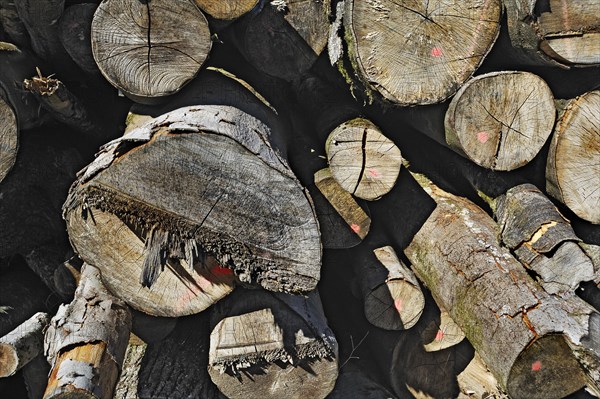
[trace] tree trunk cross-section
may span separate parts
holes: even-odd
[[[600,139],[600,91],[593,91],[569,101],[555,129],[548,156],[546,171],[547,190],[550,195],[564,203],[578,216],[595,224],[600,224]]]
[[[571,347],[585,347],[581,353],[592,354],[592,364],[597,361],[599,353],[597,344],[598,334],[594,326],[600,315],[577,297],[561,299],[548,294],[530,278],[519,262],[498,242],[496,224],[485,212],[467,200],[445,192],[428,182],[423,182],[425,189],[437,201],[437,207],[405,251],[418,277],[429,287],[436,301],[446,309],[512,398],[561,398],[582,388],[586,383],[586,377]]]
[[[0,96],[0,182],[3,180],[12,168],[16,161],[18,145],[18,129],[16,116],[11,106],[4,100]]]
[[[347,0],[344,15],[344,26],[350,61],[359,78],[371,90],[376,91],[387,100],[403,105],[430,104],[440,102],[454,94],[461,84],[469,78],[491,48],[498,34],[501,11],[499,0],[474,1],[411,1],[407,0],[399,1],[386,0],[358,1]]]
[[[106,282],[117,295],[123,296],[125,291],[134,296],[132,306],[144,310],[134,302],[140,300],[152,307],[152,314],[166,316],[195,313],[205,308],[184,305],[206,288],[206,281],[193,283],[198,275],[196,264],[206,254],[213,256],[220,266],[212,270],[220,283],[231,284],[231,268],[243,282],[259,284],[272,291],[307,292],[314,288],[319,280],[321,252],[319,228],[310,198],[288,167],[268,143],[269,130],[263,123],[235,108],[224,106],[194,106],[182,108],[164,115],[106,145],[94,162],[87,167],[73,187],[64,209],[71,241],[81,258],[100,268],[104,274],[129,274],[116,285]],[[128,252],[116,253],[111,245],[118,243],[115,234],[127,235],[129,242],[122,241],[123,249],[137,248],[133,258]],[[94,220],[99,217],[113,219],[112,226]],[[152,304],[151,295],[170,297]],[[119,265],[124,256],[129,258],[127,265]],[[135,235],[140,236],[135,244],[131,241]],[[161,274],[166,265],[170,271]]]
[[[207,57],[211,47],[211,41],[207,20],[194,3],[187,0],[152,0],[148,1],[132,0],[108,0],[102,2],[96,11],[92,23],[92,49],[94,57],[104,77],[117,88],[136,99],[165,96],[176,92],[194,77]]]
[[[259,0],[194,0],[194,1],[198,7],[211,16],[217,19],[230,20],[235,19],[252,10],[257,4]]]
[[[453,149],[469,158],[479,165],[493,170],[508,171],[523,166],[533,159],[551,134],[555,119],[556,111],[552,94],[546,83],[540,78],[533,74],[525,72],[495,72],[476,77],[465,84],[453,98],[445,117],[446,141]]]
[[[43,352],[43,332],[50,320],[50,316],[45,313],[39,312],[5,336],[0,338],[0,378],[10,376],[26,365]]]

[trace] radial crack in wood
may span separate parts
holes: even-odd
[[[96,10],[92,24],[91,42],[94,58],[103,75],[111,84],[138,101],[154,97],[162,97],[176,92],[195,76],[206,59],[211,47],[211,40],[207,20],[194,3],[187,0],[154,0],[150,1],[128,0],[109,0],[102,2]]]
[[[552,93],[544,81],[531,72],[493,72],[475,77],[462,86],[452,100],[445,116],[446,141],[451,148],[483,167],[501,171],[509,171],[525,165],[535,157],[552,132],[556,114]]]

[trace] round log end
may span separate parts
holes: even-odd
[[[19,360],[17,352],[13,346],[6,343],[0,343],[0,378],[8,377],[14,374],[17,370],[19,364]]]
[[[18,147],[18,130],[17,121],[15,113],[10,105],[0,97],[0,182],[5,178],[14,165],[16,160]]]
[[[388,330],[399,330],[408,329],[412,327],[416,324],[424,310],[425,302],[423,295],[420,289],[409,282],[404,280],[399,279],[389,281],[377,287],[366,296],[364,306],[365,315],[368,321],[377,327]]]
[[[333,130],[327,139],[326,150],[331,173],[340,186],[357,197],[368,200],[375,200],[388,193],[395,185],[402,163],[402,157],[399,149],[393,142],[383,135],[378,127],[368,120],[357,118],[343,123]]]
[[[93,56],[104,77],[114,86],[137,101],[141,101],[145,98],[161,97],[175,93],[195,76],[206,59],[210,50],[212,42],[207,20],[194,3],[186,0],[163,0],[141,1],[135,0],[112,0],[102,2],[94,14],[91,37]]]
[[[250,11],[257,5],[258,0],[193,0],[199,8],[214,18],[224,20],[230,20],[238,18]]]
[[[556,112],[553,95],[548,86],[542,79],[530,72],[495,72],[479,76],[466,83],[452,100],[445,118],[446,140],[451,147],[481,166],[500,171],[510,171],[525,165],[535,157],[550,135],[554,124]]]
[[[534,342],[523,351],[513,365],[507,380],[507,391],[511,398],[520,399],[557,399],[562,398],[582,388],[586,383],[584,374],[563,336],[558,334],[552,334],[542,337]]]

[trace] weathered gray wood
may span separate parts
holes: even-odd
[[[14,165],[16,161],[19,140],[19,133],[16,116],[11,106],[4,100],[0,96],[0,182],[5,178]]]
[[[179,109],[154,120],[129,134],[108,144],[92,164],[88,166],[71,192],[64,209],[72,243],[83,259],[100,267],[107,285],[134,307],[155,315],[172,316],[195,313],[204,309],[229,292],[234,279],[228,268],[232,268],[241,281],[259,284],[270,290],[291,292],[308,291],[314,288],[319,278],[321,249],[317,222],[307,192],[302,188],[285,163],[267,143],[268,128],[256,119],[232,107],[197,106]],[[213,263],[205,267],[195,263],[205,253],[214,255]],[[181,260],[168,262],[169,272],[160,274],[169,257]],[[159,251],[157,262],[151,262]],[[105,223],[96,223],[100,217]]]
[[[364,312],[368,321],[375,326],[387,330],[400,330],[412,328],[419,319],[426,304],[415,275],[403,262],[399,260],[393,248],[388,246],[373,250],[364,261],[356,264],[356,274],[364,303]]]
[[[66,8],[63,13],[59,22],[59,35],[61,43],[74,62],[85,72],[90,73],[97,74],[99,70],[93,57],[91,46],[91,26],[95,10],[99,6],[94,3],[84,3],[80,4],[74,4]]]
[[[474,399],[478,398],[483,399],[487,398],[492,399],[510,399],[502,390],[493,374],[489,370],[487,365],[482,360],[477,352],[474,357],[464,370],[459,374],[457,378],[460,390],[460,394],[457,399]]]
[[[516,256],[525,266],[536,272],[539,277],[539,282],[549,294],[572,295],[581,282],[593,280],[594,276],[594,268],[591,260],[577,244],[579,240],[569,223],[552,203],[541,191],[531,184],[523,184],[508,190],[506,194],[497,198],[495,213],[500,228],[502,241]]]
[[[11,42],[20,47],[29,47],[30,45],[29,36],[25,27],[18,15],[17,9],[15,0],[0,0],[0,24],[5,33],[10,37]]]
[[[450,316],[448,312],[441,309],[439,325],[436,324],[437,330],[432,341],[423,345],[426,352],[432,352],[442,350],[458,344],[465,338],[464,332],[456,324]]]
[[[130,337],[123,363],[122,372],[117,383],[113,397],[113,399],[139,399],[138,390],[139,374],[141,363],[148,345],[133,334]]]
[[[369,120],[362,118],[357,118],[345,122],[335,128],[328,137],[325,145],[330,171],[335,180],[348,192],[360,198],[368,200],[376,200],[389,192],[396,182],[402,163],[402,157],[399,149],[393,142],[383,135],[380,129]]]
[[[214,18],[224,20],[230,20],[238,18],[252,10],[257,4],[259,0],[194,0],[195,3],[200,9]]]
[[[211,318],[212,332],[210,338],[209,365],[208,369],[212,380],[227,397],[248,399],[255,398],[325,398],[333,388],[338,374],[337,353],[337,343],[326,321],[317,291],[312,291],[307,297],[285,294],[274,294],[263,291],[238,291],[217,305]]]
[[[494,221],[482,210],[469,201],[443,191],[421,176],[420,181],[437,203],[437,207],[405,251],[417,275],[429,288],[437,302],[447,310],[511,397],[518,398],[559,398],[581,389],[586,383],[586,378],[570,346],[585,347],[585,354],[597,352],[597,346],[588,343],[589,339],[596,340],[593,320],[599,317],[592,308],[577,298],[559,299],[548,294],[530,278],[517,260],[499,244]],[[556,380],[556,373],[560,373],[562,379]]]
[[[43,332],[50,320],[50,316],[46,313],[38,312],[26,321],[4,336],[0,338],[0,378],[13,375],[36,357],[43,352]]]
[[[600,141],[598,137],[600,130],[600,91],[592,91],[569,101],[566,105],[564,111],[555,128],[549,151],[546,170],[546,189],[548,193],[566,205],[578,216],[595,224],[600,224],[600,169]]]
[[[347,0],[345,4],[343,20],[343,37],[347,44],[350,67],[342,65],[343,72],[349,77],[356,73],[368,99],[383,98],[391,102],[403,105],[430,104],[440,102],[449,97],[472,75],[490,49],[498,34],[501,11],[500,1],[433,1],[423,2],[383,0],[377,1],[357,1]],[[340,61],[332,58],[332,63]]]
[[[481,166],[495,170],[508,171],[523,166],[533,159],[551,134],[556,114],[552,93],[546,83],[539,77],[530,72],[494,72],[477,76],[463,85],[453,98],[445,115],[445,130],[447,143],[453,149]]]
[[[44,340],[44,351],[52,367],[44,399],[65,398],[71,397],[107,399],[111,398],[121,369],[131,328],[131,314],[125,303],[109,293],[102,283],[99,270],[89,265],[84,264],[79,285],[74,299],[70,304],[61,306],[51,321]]]
[[[206,19],[194,3],[188,0],[155,0],[149,1],[127,0],[109,0],[101,3],[95,13],[92,23],[91,41],[94,58],[105,78],[114,86],[137,101],[145,101],[149,98],[166,96],[176,92],[195,76],[207,57],[211,47],[210,33]]]
[[[573,2],[556,0],[541,1],[531,0],[504,0],[507,17],[509,35],[513,46],[522,50],[532,59],[541,64],[559,65],[567,67],[574,65],[595,65],[600,64],[600,49],[598,45],[600,38],[600,19],[595,0],[586,0]]]

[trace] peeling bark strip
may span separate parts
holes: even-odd
[[[153,97],[161,97],[175,93],[190,80],[194,77],[207,57],[211,47],[210,33],[206,19],[194,3],[188,0],[154,0],[150,1],[128,0],[108,0],[102,2],[96,11],[92,24],[91,40],[94,58],[105,78],[114,86],[137,101]]]
[[[233,20],[245,14],[253,9],[257,4],[259,0],[193,0],[200,9],[214,18],[224,20]]]
[[[413,327],[419,319],[425,306],[425,300],[415,275],[398,257],[391,246],[374,249],[363,262],[357,263],[356,275],[360,286],[364,303],[364,312],[368,321],[375,326],[387,330],[404,330]]]
[[[331,173],[340,186],[350,193],[360,198],[368,200],[376,200],[389,192],[396,182],[402,163],[402,157],[400,151],[396,145],[381,133],[380,129],[369,120],[361,118],[357,118],[345,122],[334,129],[329,136],[326,143],[326,152]]]
[[[0,96],[0,182],[2,182],[14,165],[16,161],[19,141],[19,133],[16,116],[11,106],[4,100]]]
[[[343,18],[344,36],[347,45],[348,57],[353,71],[345,71],[349,77],[354,71],[370,98],[376,93],[391,102],[403,105],[431,104],[440,102],[449,97],[472,75],[492,46],[498,34],[501,11],[500,0],[472,1],[444,1],[440,0],[421,2],[384,0],[358,1],[347,0]]]
[[[131,314],[125,303],[110,294],[102,284],[99,270],[87,264],[82,267],[81,279],[73,301],[67,305],[61,305],[57,313],[52,319],[45,337],[45,353],[52,367],[44,399],[65,398],[74,395],[82,398],[111,399],[123,361],[131,328]]]
[[[600,14],[595,0],[566,1],[559,0],[503,0],[507,15],[508,31],[513,46],[524,50],[539,63],[546,63],[552,65],[570,66],[575,65],[595,65],[600,64],[600,52],[597,45],[600,40]]]
[[[437,302],[446,309],[512,398],[561,398],[583,387],[586,383],[585,376],[570,346],[577,348],[575,353],[584,353],[588,360],[581,361],[582,365],[597,364],[599,346],[597,345],[599,331],[593,326],[600,316],[588,305],[576,297],[561,300],[548,294],[530,278],[518,261],[498,243],[495,223],[485,212],[466,199],[447,193],[420,177],[421,183],[438,205],[406,250],[417,276],[428,286]]]
[[[228,398],[241,399],[287,398],[291,399],[308,398],[325,398],[333,388],[338,374],[337,343],[327,324],[317,291],[312,291],[307,297],[284,294],[274,294],[259,290],[247,291],[238,290],[224,301],[217,304],[211,318],[212,332],[210,336],[209,364],[208,369],[212,380]]]
[[[566,205],[578,216],[595,224],[600,224],[600,158],[600,141],[598,137],[600,133],[600,91],[592,91],[569,101],[555,129],[548,156],[546,171],[546,188],[548,193]]]
[[[530,72],[495,72],[475,77],[466,83],[453,98],[445,117],[446,140],[452,149],[474,161],[478,165],[495,170],[508,171],[523,166],[533,159],[551,134],[556,114],[552,93],[546,83],[539,77]]]
[[[37,356],[43,352],[43,331],[51,319],[48,314],[39,312],[13,330],[8,334],[0,338],[0,378],[7,377],[13,375]]]
[[[548,293],[566,296],[572,295],[581,282],[593,280],[594,276],[594,268],[591,260],[577,244],[579,240],[568,221],[560,214],[558,210],[544,194],[534,186],[530,184],[525,184],[515,187],[497,199],[495,214],[500,227],[502,241],[508,249],[512,250],[520,261],[527,267],[533,270],[539,277],[538,281]]]
[[[207,307],[188,306],[189,301],[214,288],[206,278],[221,286],[215,288],[230,291],[233,277],[227,274],[230,267],[243,282],[259,284],[272,291],[305,292],[314,289],[319,279],[321,250],[318,226],[308,193],[303,189],[286,164],[268,144],[269,129],[256,119],[234,108],[225,106],[196,106],[183,108],[164,115],[106,145],[93,163],[83,170],[63,209],[72,243],[82,259],[99,267],[108,287],[135,307],[155,315],[172,316],[194,313]],[[203,259],[204,253],[213,256],[221,267],[202,268],[196,261]],[[142,281],[152,289],[143,289],[137,284],[140,274],[158,269],[157,280],[150,278]],[[159,303],[152,304],[152,295]],[[167,266],[168,272],[160,273]]]

